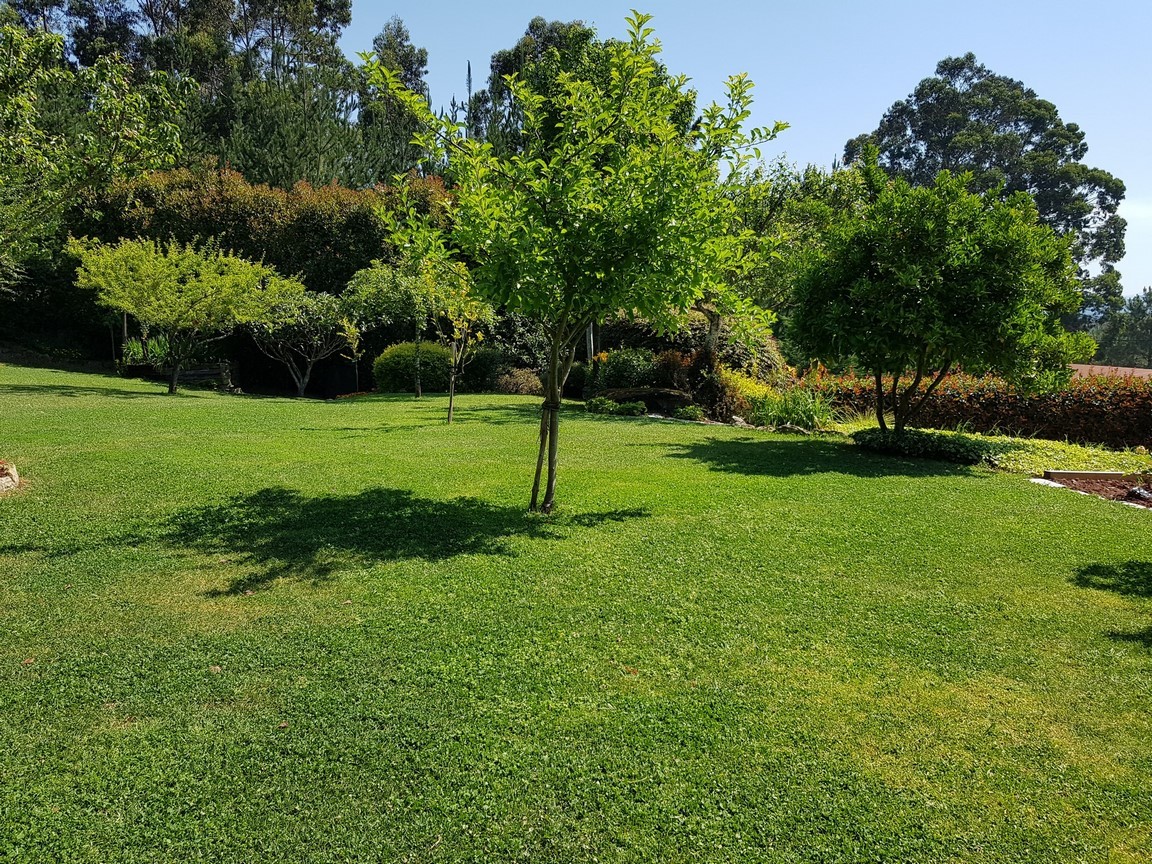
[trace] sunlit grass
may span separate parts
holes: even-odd
[[[144,382],[0,366],[0,455],[17,463],[28,487],[0,504],[0,861],[244,861],[1147,861],[1152,854],[1152,536],[1149,512],[1034,485],[1010,473],[863,453],[844,438],[776,436],[730,428],[566,413],[561,430],[560,511],[550,519],[524,513],[535,452],[535,399],[500,396],[462,396],[457,424],[444,425],[445,398],[369,397],[325,403],[187,393],[171,399]]]

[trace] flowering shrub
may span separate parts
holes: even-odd
[[[1113,447],[1129,447],[1152,444],[1152,380],[1108,377],[1077,378],[1056,392],[1029,394],[1016,389],[1000,379],[959,374],[947,377],[927,401],[915,421],[925,428],[952,429],[961,428],[981,433],[1002,432],[1015,435],[1100,444]],[[835,408],[859,414],[874,411],[874,381],[855,375],[836,376],[814,375],[805,380],[808,386],[827,397]]]

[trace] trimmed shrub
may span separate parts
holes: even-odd
[[[917,426],[941,429],[962,429],[983,433],[997,433],[1103,445],[1116,448],[1152,445],[1152,380],[1108,377],[1074,378],[1063,389],[1050,393],[1026,394],[1000,379],[956,374],[945,379],[914,420]],[[874,381],[855,375],[832,376],[818,375],[807,378],[806,385],[828,397],[835,408],[861,414],[874,411]]]
[[[898,433],[893,430],[882,430],[875,428],[857,431],[851,436],[858,446],[871,451],[891,455],[931,459],[969,465],[979,464],[994,453],[994,447],[978,438],[966,435],[910,429]]]
[[[588,377],[588,367],[585,363],[577,361],[572,364],[567,380],[564,386],[564,396],[571,398],[581,398],[584,393]]]
[[[705,413],[703,408],[697,405],[688,405],[677,409],[672,416],[677,419],[693,421],[701,421],[705,419]]]
[[[416,343],[404,342],[389,347],[374,361],[373,368],[374,379],[378,390],[385,393],[414,392],[416,353]],[[421,388],[427,392],[444,392],[448,390],[451,366],[451,350],[434,342],[425,342],[420,345]]]
[[[542,396],[545,392],[539,375],[530,369],[509,369],[498,377],[496,383],[496,392],[504,394],[517,395]]]
[[[606,397],[595,397],[588,400],[585,405],[586,411],[590,413],[623,416],[642,416],[648,412],[645,403],[639,401],[620,403]]]

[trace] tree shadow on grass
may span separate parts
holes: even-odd
[[[470,497],[444,501],[419,497],[406,490],[373,488],[354,495],[309,497],[285,488],[269,488],[247,495],[237,496],[222,504],[196,508],[177,514],[169,523],[166,540],[207,553],[227,555],[255,566],[257,570],[233,581],[228,587],[209,592],[209,596],[236,594],[261,588],[277,578],[292,577],[323,581],[348,564],[366,564],[411,559],[437,561],[468,554],[511,555],[510,538],[564,539],[572,530],[647,516],[646,510],[630,510],[538,517],[516,507],[497,506]]]
[[[980,477],[982,473],[968,466],[929,460],[912,459],[869,453],[848,443],[820,438],[798,438],[786,440],[745,437],[736,439],[711,438],[690,444],[673,444],[669,457],[691,460],[708,465],[711,470],[757,476],[786,477],[831,473],[838,473],[867,478],[891,476],[965,476]]]
[[[1116,642],[1121,642],[1139,645],[1152,652],[1152,626],[1134,633],[1126,633],[1115,631],[1106,634],[1108,638]]]
[[[1072,583],[1080,587],[1111,591],[1125,596],[1152,597],[1152,562],[1135,560],[1116,564],[1093,564],[1080,568],[1072,578]]]
[[[48,395],[72,397],[98,396],[131,399],[140,398],[154,398],[167,393],[158,386],[154,392],[127,390],[119,387],[94,385],[86,386],[79,386],[55,384],[31,385],[0,383],[0,397],[7,395]]]

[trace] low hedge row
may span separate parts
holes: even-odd
[[[1152,379],[1098,377],[1073,379],[1065,388],[1051,393],[1029,394],[1018,391],[1002,380],[957,374],[947,377],[914,419],[915,425],[926,428],[961,429],[983,433],[1001,433],[1115,447],[1152,446]],[[807,385],[828,397],[836,409],[852,413],[871,413],[874,409],[874,382],[861,376],[821,376],[807,378]]]

